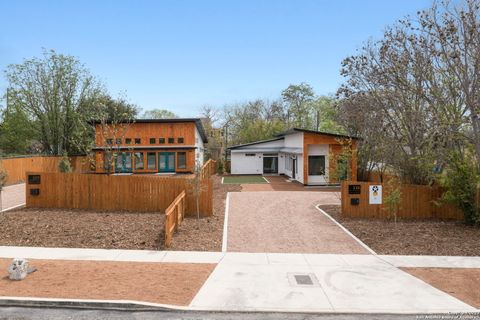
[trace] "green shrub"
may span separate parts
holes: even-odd
[[[389,213],[390,217],[394,218],[395,224],[397,221],[398,213],[399,213],[402,194],[401,193],[401,187],[399,179],[395,177],[391,177],[386,184],[386,194],[384,198],[384,202]]]
[[[477,203],[477,193],[479,178],[479,172],[474,157],[471,152],[460,153],[458,152],[453,152],[449,158],[449,165],[442,176],[440,178],[441,185],[446,188],[446,191],[442,197],[442,200],[455,204],[463,211],[465,222],[470,225],[480,224],[480,218]]]
[[[71,165],[70,160],[67,155],[64,155],[61,160],[59,164],[59,171],[63,173],[67,173],[72,172],[72,168]]]

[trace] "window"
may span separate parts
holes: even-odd
[[[125,140],[125,144],[131,144],[132,139],[130,138],[126,138]]]
[[[159,144],[165,144],[165,138],[159,138]]]
[[[173,144],[174,142],[174,138],[168,138],[168,142],[169,144]]]
[[[122,144],[122,139],[121,138],[117,138],[115,141],[116,144],[118,145]]]
[[[177,155],[177,165],[178,169],[186,169],[186,152],[178,152]]]
[[[154,152],[151,152],[147,153],[147,167],[149,170],[153,170],[156,169],[156,153]]]
[[[144,168],[144,161],[143,156],[144,158],[144,153],[142,152],[137,152],[134,154],[135,160],[135,169],[138,170],[143,170]]]
[[[181,137],[177,139],[177,143],[182,144],[184,143],[184,139],[185,138]]]
[[[141,139],[139,138],[135,138],[135,144],[141,144]]]
[[[106,139],[107,146],[108,145],[112,145],[113,143],[113,139]]]
[[[150,138],[150,144],[155,144],[156,143],[156,139],[154,138]]]
[[[112,154],[109,152],[105,152],[103,155],[104,160],[103,163],[103,167],[105,171],[110,172],[112,168],[113,161],[112,160]]]
[[[325,156],[321,155],[317,155],[315,156],[309,156],[308,159],[308,174],[313,176],[318,175],[325,175]]]
[[[253,155],[253,157],[257,155],[254,153],[246,153],[245,156],[250,157],[252,157]]]

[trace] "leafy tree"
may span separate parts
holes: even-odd
[[[312,128],[314,124],[311,114],[311,103],[314,101],[315,95],[312,87],[304,82],[298,85],[290,85],[281,93],[283,101],[287,104],[287,125],[290,127],[297,127],[307,129]]]
[[[54,155],[61,155],[65,152],[72,154],[76,149],[73,137],[78,134],[78,128],[92,116],[85,110],[91,110],[103,93],[103,88],[88,71],[75,57],[59,54],[52,50],[50,51],[44,50],[42,57],[29,59],[20,64],[8,65],[6,75],[9,85],[9,91],[13,104],[35,121],[35,135],[42,145],[45,152]]]
[[[10,106],[6,107],[1,111],[0,134],[0,150],[7,154],[25,154],[29,152],[33,141],[35,138],[35,129],[36,123],[30,119],[24,110],[15,105],[11,104]]]
[[[335,98],[327,96],[320,96],[312,102],[312,115],[315,120],[315,126],[311,129],[325,132],[341,134],[345,134],[344,128],[337,120],[338,116],[337,113],[336,102]]]
[[[150,109],[152,110],[148,110],[143,113],[142,118],[147,119],[169,119],[178,118],[178,115],[168,110],[164,109]]]

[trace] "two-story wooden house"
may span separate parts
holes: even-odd
[[[128,122],[114,123],[110,122],[104,123],[98,121],[94,122],[95,128],[95,146],[96,172],[101,173],[109,172],[122,173],[185,173],[194,171],[196,165],[203,165],[204,159],[204,144],[208,142],[200,118],[179,118],[177,119],[139,119]]]

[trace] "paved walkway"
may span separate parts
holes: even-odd
[[[405,256],[343,255],[321,254],[298,254],[215,252],[185,252],[163,251],[78,249],[19,247],[0,247],[0,258],[23,257],[33,259],[95,260],[148,262],[218,263],[216,268],[189,306],[192,309],[203,310],[256,311],[347,312],[424,313],[447,312],[476,312],[476,309],[408,274],[395,267],[389,261],[396,261],[401,264],[410,263],[420,264],[422,260]],[[452,265],[463,267],[480,267],[480,257],[425,257],[429,264],[443,265],[447,260]],[[313,285],[299,285],[295,280],[295,275],[306,275],[313,276]]]
[[[332,192],[339,192],[341,187],[335,186],[306,186],[296,181],[289,181],[287,176],[263,176],[270,184],[241,184],[242,188],[242,192],[259,191],[317,191],[324,192],[328,191]]]
[[[227,251],[238,252],[267,252],[290,253],[324,253],[347,254],[369,254],[367,250],[351,236],[315,207],[318,203],[327,204],[340,204],[340,199],[338,193],[326,192],[236,192],[229,193]]]
[[[17,207],[25,204],[26,200],[25,191],[25,183],[20,183],[22,184],[17,184],[8,186],[3,188],[1,192],[1,204],[0,211],[7,210],[11,208]]]

